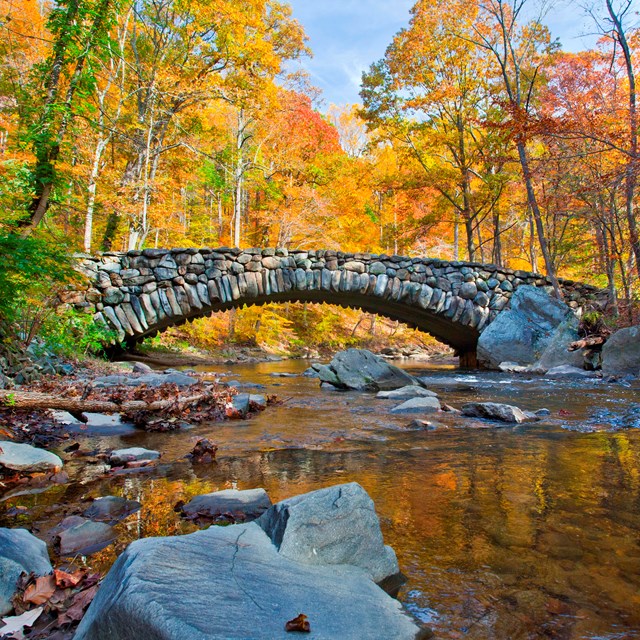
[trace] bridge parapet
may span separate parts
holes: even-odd
[[[402,321],[431,333],[460,352],[474,351],[479,334],[509,303],[513,291],[522,284],[550,288],[550,281],[542,275],[484,264],[423,258],[321,250],[314,251],[275,249],[149,249],[81,258],[79,269],[89,277],[90,287],[84,292],[69,292],[63,301],[93,309],[96,320],[116,330],[119,340],[134,343],[167,327],[217,311],[245,305],[290,301],[328,302],[347,307],[357,307]],[[591,286],[564,280],[561,284],[568,304],[578,313],[586,303],[602,302],[603,292]]]

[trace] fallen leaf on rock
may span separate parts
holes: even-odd
[[[306,615],[301,613],[295,618],[289,621],[285,625],[285,631],[290,632],[305,632],[307,633],[311,631],[310,624]]]
[[[0,628],[0,633],[3,637],[7,636],[16,640],[22,640],[24,637],[23,631],[25,627],[31,627],[35,623],[42,613],[44,609],[42,606],[26,612],[18,616],[6,617],[1,619],[5,626]]]
[[[48,601],[53,594],[56,588],[56,581],[53,575],[45,575],[36,578],[35,582],[29,585],[24,592],[23,599],[25,603],[29,603],[37,605],[41,605]]]

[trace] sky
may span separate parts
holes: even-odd
[[[311,83],[322,90],[324,103],[320,105],[323,110],[331,104],[345,104],[359,102],[359,88],[362,72],[368,69],[371,64],[381,58],[396,32],[408,25],[411,8],[416,0],[289,0],[294,16],[303,26],[310,39],[309,45],[313,52],[313,58],[303,60],[302,66],[310,75]],[[553,36],[559,38],[565,50],[574,51],[587,48],[592,39],[584,36],[592,27],[588,19],[584,17],[576,1],[566,0],[549,11],[545,20]]]

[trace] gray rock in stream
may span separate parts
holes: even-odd
[[[229,513],[233,515],[235,519],[246,522],[256,519],[272,506],[271,500],[265,490],[261,488],[248,490],[237,490],[229,489],[196,496],[189,502],[183,505],[181,509],[185,516],[192,518],[201,516],[212,518]]]
[[[89,555],[103,549],[114,541],[116,537],[116,533],[111,526],[103,522],[96,522],[76,516],[68,522],[73,525],[63,529],[57,536],[59,547],[59,551],[61,556]]]
[[[382,358],[366,350],[356,349],[350,349],[338,353],[328,365],[312,365],[319,375],[320,380],[333,385],[338,388],[362,391],[373,391],[397,389],[409,385],[421,385],[420,381],[401,369],[389,364]]]
[[[27,444],[8,441],[0,441],[0,465],[12,470],[22,473],[27,473],[57,471],[63,467],[63,462],[57,455],[42,449]]]
[[[130,448],[114,450],[109,456],[109,464],[115,466],[131,462],[145,460],[151,461],[159,458],[161,454],[157,451],[148,449],[141,447],[132,447]]]
[[[11,600],[16,591],[18,580],[22,573],[33,573],[38,576],[49,575],[53,570],[49,557],[46,544],[24,529],[12,529],[0,528],[0,616],[4,616],[13,610]]]
[[[137,501],[131,500],[118,496],[103,496],[95,499],[92,503],[83,513],[85,517],[91,520],[99,522],[105,522],[109,524],[114,524],[119,521],[138,511],[141,507],[141,503]]]
[[[350,483],[326,488],[284,500],[274,505],[258,519],[258,523],[267,533],[281,555],[301,563],[317,565],[330,564],[334,565],[347,564],[358,566],[367,572],[375,582],[379,582],[400,572],[394,551],[384,543],[373,501],[358,483]]]
[[[232,397],[232,407],[239,413],[241,417],[245,417],[253,407],[254,409],[262,410],[267,407],[267,401],[265,396],[260,394],[238,393]]]
[[[437,397],[417,397],[407,400],[403,403],[391,409],[391,413],[398,414],[414,413],[433,412],[441,411],[441,404]]]
[[[413,385],[408,385],[398,389],[387,391],[381,391],[377,393],[376,398],[383,399],[403,400],[421,397],[431,397],[436,398],[438,394],[421,386]]]
[[[583,369],[567,365],[560,365],[562,366],[557,366],[550,369],[546,372],[545,377],[552,379],[587,379],[600,378],[601,376],[600,372],[591,371],[587,371]]]
[[[121,554],[105,579],[76,632],[75,640],[121,640],[138,638],[148,640],[222,640],[250,638],[254,640],[291,640],[296,634],[285,632],[285,623],[303,612],[308,617],[311,628],[310,638],[321,640],[359,640],[383,637],[387,640],[414,639],[420,630],[401,605],[376,586],[365,571],[353,566],[312,566],[291,560],[278,551],[264,531],[255,522],[209,529],[171,538],[149,538],[135,541]]]
[[[468,403],[463,405],[461,410],[463,415],[471,417],[475,417],[509,423],[522,423],[528,421],[534,421],[540,418],[534,414],[522,411],[519,407],[505,404],[487,402],[485,403]]]
[[[640,376],[640,325],[622,329],[612,334],[602,348],[602,372],[608,375],[625,375]]]

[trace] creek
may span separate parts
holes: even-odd
[[[412,374],[428,377],[427,386],[454,408],[468,401],[506,402],[530,411],[548,408],[551,414],[538,422],[506,427],[449,413],[410,416],[390,414],[394,401],[375,399],[374,395],[320,389],[317,379],[279,374],[300,374],[309,363],[296,361],[215,367],[226,379],[265,386],[255,393],[277,394],[283,402],[248,420],[203,425],[183,433],[146,433],[124,425],[79,427],[73,437],[87,450],[141,446],[162,451],[161,463],[152,470],[105,477],[101,464],[88,465],[79,457],[66,464],[71,482],[34,493],[3,497],[4,507],[28,507],[21,515],[0,515],[0,526],[26,526],[43,536],[66,515],[79,511],[89,498],[112,494],[139,500],[144,508],[118,526],[118,543],[86,559],[91,566],[107,567],[128,542],[140,536],[181,534],[194,530],[196,525],[182,521],[172,508],[178,500],[218,489],[264,487],[274,501],[336,483],[357,481],[374,500],[386,542],[395,549],[407,581],[399,597],[412,612],[433,629],[437,638],[503,639],[538,638],[623,640],[640,637],[640,392],[638,381],[629,386],[593,381],[557,381],[486,372],[465,372],[449,367],[420,366],[408,360],[401,363]],[[194,465],[184,459],[198,437],[208,437],[220,446],[216,464]],[[434,430],[413,430],[406,427],[415,416],[434,423]]]

